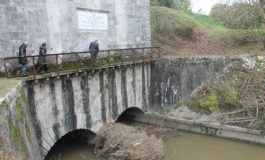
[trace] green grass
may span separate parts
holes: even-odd
[[[192,11],[182,10],[178,10],[165,7],[164,7],[155,6],[151,7],[151,22],[153,26],[151,27],[155,28],[158,27],[157,24],[164,24],[165,27],[168,26],[174,25],[175,28],[180,28],[191,27],[195,29],[198,29],[207,27],[219,29],[226,29],[224,23],[219,21],[217,21],[208,16],[194,13],[190,12]],[[157,20],[161,21],[159,22],[161,23],[157,23]]]
[[[259,35],[265,36],[265,29],[251,29],[253,30],[248,30],[254,33],[261,34]]]
[[[184,10],[185,11],[181,11],[192,19],[200,26],[205,27],[209,27],[219,29],[226,29],[225,24],[224,22],[214,20],[214,19],[206,15],[198,14],[199,13],[194,13],[190,11]]]
[[[179,10],[165,7],[153,6],[151,8],[151,21],[152,41],[153,45],[157,45],[163,48],[166,52],[179,54],[180,55],[185,55],[208,54],[206,53],[215,54],[239,54],[253,52],[255,53],[260,52],[263,46],[260,41],[265,34],[265,30],[247,30],[231,29],[227,28],[223,22],[217,21],[208,16],[194,13],[190,11],[184,10]],[[200,50],[196,49],[199,48]]]

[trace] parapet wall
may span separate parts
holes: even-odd
[[[39,145],[36,137],[35,130],[32,124],[33,120],[30,115],[29,112],[28,100],[24,88],[22,84],[18,84],[14,89],[7,94],[4,98],[0,100],[0,136],[2,140],[3,138],[5,148],[19,152],[29,159],[34,160],[41,160],[41,154]]]

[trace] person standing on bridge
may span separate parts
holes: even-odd
[[[19,56],[18,60],[19,64],[23,65],[22,66],[21,71],[22,76],[26,76],[26,71],[27,69],[26,64],[27,66],[28,62],[26,55],[27,42],[25,41],[19,48]]]
[[[37,66],[37,72],[40,73],[43,69],[47,74],[48,70],[46,58],[47,52],[47,45],[46,43],[42,43],[42,45],[40,47],[38,59]]]
[[[94,40],[96,41],[91,42],[89,47],[89,51],[91,55],[91,61],[94,66],[97,62],[97,58],[99,50],[99,47],[98,40]]]

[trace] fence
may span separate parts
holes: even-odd
[[[131,48],[125,49],[103,50],[99,51],[97,64],[93,65],[90,60],[91,58],[89,51],[79,52],[64,53],[54,54],[50,54],[44,55],[45,63],[38,63],[39,55],[33,56],[28,56],[26,57],[28,61],[27,68],[27,76],[33,76],[34,80],[38,74],[41,74],[42,67],[46,65],[48,68],[48,73],[55,73],[59,76],[60,72],[64,71],[78,71],[82,69],[94,68],[99,67],[109,67],[117,65],[131,64],[140,63],[144,63],[148,61],[152,61],[161,56],[161,52],[159,47],[146,47],[144,48]],[[8,57],[4,59],[5,72],[7,78],[12,78],[21,76],[21,73],[20,73],[22,66],[18,63],[19,57]]]

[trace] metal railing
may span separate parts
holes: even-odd
[[[39,55],[29,56],[26,57],[28,61],[27,68],[27,76],[32,76],[35,80],[37,75],[41,74],[41,69],[45,64],[48,68],[48,73],[55,73],[58,77],[62,71],[79,71],[83,69],[105,67],[109,67],[117,65],[131,64],[140,63],[144,63],[148,61],[152,61],[161,56],[161,52],[160,47],[146,47],[144,48],[131,48],[125,49],[103,50],[99,50],[97,64],[93,65],[90,60],[91,58],[89,51],[79,52],[64,53],[54,54],[49,54],[45,55],[45,63],[38,64]],[[6,77],[9,78],[19,77],[23,75],[21,75],[21,70],[22,66],[18,62],[20,57],[8,57],[4,58],[4,62]]]

